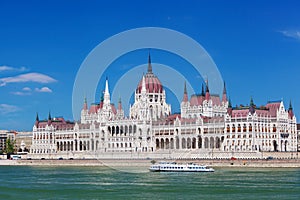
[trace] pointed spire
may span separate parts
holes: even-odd
[[[122,106],[121,97],[119,97],[118,106],[118,110],[122,110]]]
[[[292,103],[290,99],[290,102],[288,112],[289,118],[292,119],[294,115],[293,112]]]
[[[205,96],[204,87],[202,82],[202,90],[201,95],[204,96]]]
[[[150,52],[149,51],[148,60],[148,73],[152,73],[152,69],[151,58]]]
[[[87,104],[87,100],[85,96],[84,99],[83,110],[87,110],[88,108]]]
[[[109,94],[108,83],[108,78],[106,76],[105,89],[105,94]]]
[[[250,104],[249,110],[252,115],[255,111],[255,107],[252,96],[251,95]]]
[[[227,94],[225,80],[224,82],[223,85],[224,83],[223,90],[223,94]]]
[[[51,123],[51,118],[52,120],[51,115],[49,110],[48,119],[48,120],[47,124],[50,125]]]
[[[204,92],[208,93],[206,92],[210,93],[209,92],[208,79],[207,80],[206,78],[206,91]]]
[[[227,94],[225,82],[224,80],[223,94],[222,99],[223,102],[226,102],[227,100]]]
[[[103,103],[110,104],[110,96],[108,84],[108,78],[106,78],[105,87],[104,95],[104,99]]]
[[[208,78],[206,81],[206,88],[205,99],[208,101],[210,98],[210,96],[208,84]]]
[[[254,104],[252,96],[251,95],[250,102],[250,107],[253,106],[254,106]]]
[[[291,99],[289,105],[289,110],[293,110],[292,105]]]
[[[53,119],[51,118],[51,114],[49,110],[48,119],[49,120]]]
[[[184,94],[182,102],[183,101],[184,102],[188,102],[188,97],[186,85],[186,80],[184,83]]]
[[[39,118],[38,113],[36,113],[36,117],[35,126],[38,127],[39,122]]]
[[[39,121],[38,111],[36,114],[36,121]]]

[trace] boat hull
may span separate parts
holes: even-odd
[[[191,163],[189,164],[179,164],[175,163],[161,162],[162,163],[152,165],[149,169],[150,172],[214,172],[214,170],[213,168],[209,168],[205,166],[201,166],[196,164]]]
[[[150,172],[214,172],[214,170],[204,170],[206,171],[202,170],[197,170],[199,171],[195,170],[157,170],[149,169]]]

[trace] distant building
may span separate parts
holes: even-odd
[[[300,124],[297,124],[297,135],[298,141],[297,139],[298,143],[298,150],[300,153]]]
[[[256,158],[262,156],[262,152],[297,152],[297,133],[296,120],[291,103],[287,110],[282,101],[271,101],[260,107],[256,106],[251,97],[249,106],[242,106],[232,107],[231,103],[227,96],[225,83],[222,97],[210,93],[207,81],[200,94],[193,94],[189,99],[185,84],[183,91],[180,114],[171,114],[171,105],[167,104],[165,91],[161,82],[152,71],[151,59],[149,54],[148,68],[147,72],[140,80],[135,91],[134,102],[130,109],[129,117],[125,117],[120,98],[117,106],[111,103],[108,83],[106,79],[104,94],[100,102],[92,104],[89,109],[85,98],[81,114],[81,121],[77,123],[66,121],[62,118],[52,118],[49,112],[48,120],[39,120],[38,114],[33,129],[32,145],[29,153],[34,157],[78,157],[93,158],[97,157],[110,158],[135,158],[139,157],[176,158],[186,157],[191,158],[229,158],[235,153],[242,153],[244,158]]]
[[[16,148],[18,152],[28,152],[30,151],[30,147],[32,143],[32,132],[18,132],[16,136],[16,141],[15,139],[16,144]]]
[[[7,137],[7,132],[9,131],[5,130],[0,130],[0,152],[3,152],[5,148]]]
[[[3,152],[5,150],[6,144],[7,139],[10,139],[13,143],[15,140],[17,132],[15,131],[0,130],[0,152]]]

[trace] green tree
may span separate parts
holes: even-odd
[[[13,154],[15,151],[14,146],[15,144],[13,143],[16,143],[8,138],[6,141],[5,150],[4,148],[4,153],[9,154]]]

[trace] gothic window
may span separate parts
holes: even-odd
[[[235,130],[235,126],[236,125],[232,124],[232,132],[233,132],[237,131]]]
[[[273,132],[276,132],[276,125],[274,123],[273,128]]]
[[[129,132],[131,135],[132,131],[132,125],[130,125],[129,128]]]
[[[241,126],[242,125],[238,124],[238,132],[241,132]]]

